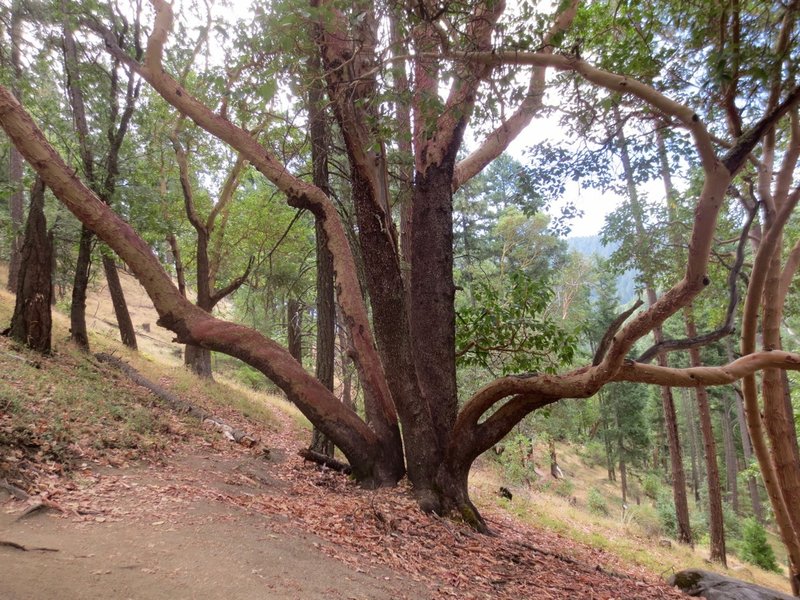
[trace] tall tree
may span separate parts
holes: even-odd
[[[107,204],[111,205],[116,190],[119,173],[119,157],[139,93],[140,82],[132,71],[128,71],[127,82],[123,81],[124,90],[120,90],[120,61],[114,58],[107,70],[99,66],[99,62],[92,66],[101,68],[101,77],[108,79],[108,87],[101,86],[103,98],[96,100],[108,106],[106,122],[93,123],[94,127],[105,128],[106,137],[104,150],[99,150],[100,142],[92,136],[83,87],[84,83],[78,44],[75,39],[73,17],[66,2],[62,2],[64,67],[67,93],[77,136],[83,174],[92,190]],[[88,351],[89,344],[85,313],[86,296],[90,279],[94,235],[91,229],[84,224],[81,230],[73,287],[70,314],[70,339]],[[102,262],[122,342],[127,346],[135,350],[137,346],[136,336],[114,260],[110,252],[102,252]],[[142,56],[139,41],[139,7],[132,28],[121,15],[109,9],[110,26],[109,33],[120,47],[133,48],[135,56]],[[120,93],[123,97],[123,106],[120,108]]]
[[[564,397],[587,398],[613,380],[690,387],[726,384],[765,368],[800,369],[800,356],[779,350],[751,352],[725,366],[684,369],[653,366],[626,359],[634,344],[694,300],[708,285],[709,258],[724,195],[766,133],[796,109],[800,96],[799,88],[780,89],[774,107],[754,112],[740,136],[730,136],[722,150],[693,107],[630,75],[599,69],[573,53],[553,51],[577,6],[566,6],[531,51],[491,48],[503,3],[478,2],[465,14],[452,5],[433,15],[422,5],[407,15],[406,30],[416,51],[408,58],[415,75],[410,97],[414,115],[413,148],[416,173],[413,181],[409,289],[406,294],[389,193],[386,145],[392,143],[381,112],[382,91],[392,83],[381,76],[379,22],[372,4],[343,8],[323,3],[312,15],[324,29],[319,45],[334,113],[343,135],[351,173],[359,243],[363,256],[372,320],[363,301],[350,242],[335,205],[326,194],[297,175],[253,135],[201,101],[172,77],[162,57],[172,24],[172,8],[162,0],[153,0],[156,15],[144,63],[139,63],[107,41],[109,50],[144,77],[159,94],[200,126],[235,149],[285,194],[290,205],[307,209],[322,225],[333,258],[337,293],[364,391],[366,421],[344,405],[281,346],[255,331],[222,320],[191,304],[181,295],[146,244],[69,170],[12,94],[0,87],[0,125],[63,203],[119,253],[142,282],[160,313],[160,323],[176,332],[178,340],[240,357],[276,382],[307,417],[335,442],[350,462],[355,477],[365,485],[393,485],[407,472],[422,508],[457,515],[483,531],[487,526],[469,498],[467,482],[471,464],[527,415]],[[630,319],[619,319],[591,363],[563,373],[525,373],[494,378],[458,407],[455,378],[455,318],[453,270],[452,192],[497,156],[515,134],[507,123],[473,154],[456,164],[469,119],[481,116],[477,102],[493,72],[513,65],[532,67],[532,88],[552,67],[614,93],[622,93],[689,132],[702,183],[695,199],[686,263],[681,277],[646,309]],[[530,92],[520,107],[531,117]],[[445,83],[451,87],[443,99],[438,96]],[[791,553],[791,528],[785,534]]]

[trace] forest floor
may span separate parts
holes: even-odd
[[[480,536],[464,525],[420,513],[406,487],[375,491],[363,491],[346,477],[303,461],[297,454],[310,437],[297,410],[279,398],[249,392],[228,382],[200,383],[178,366],[163,361],[170,353],[149,348],[132,354],[104,335],[91,337],[94,351],[111,351],[159,384],[258,439],[252,448],[237,444],[185,416],[178,415],[112,367],[83,354],[66,342],[66,321],[56,315],[55,355],[42,358],[0,337],[0,480],[25,492],[22,500],[0,489],[0,598],[15,600],[130,598],[376,598],[680,598],[684,595],[664,583],[661,573],[560,533],[517,518],[496,499],[477,492],[479,506],[495,536]],[[12,296],[0,292],[0,324],[8,321],[13,305]]]

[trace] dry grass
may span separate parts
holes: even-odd
[[[470,481],[471,493],[477,498],[480,505],[498,507],[525,522],[554,531],[570,539],[608,551],[628,563],[638,565],[657,575],[669,576],[673,572],[689,568],[698,568],[710,570],[786,592],[790,591],[787,578],[740,561],[734,556],[728,555],[729,569],[724,569],[708,561],[708,547],[696,545],[694,549],[673,541],[665,548],[660,532],[636,522],[631,516],[637,507],[632,507],[623,517],[621,498],[618,485],[608,482],[604,468],[587,466],[575,452],[567,446],[559,445],[559,463],[573,485],[570,497],[562,497],[555,492],[553,487],[534,482],[530,489],[526,486],[511,487],[514,496],[511,502],[499,497],[497,491],[500,485],[508,485],[494,461],[484,460],[473,470]],[[587,508],[587,495],[590,488],[598,490],[605,497],[609,511],[609,516],[594,514]],[[549,472],[544,479],[546,483],[550,481]],[[649,500],[642,498],[643,505]],[[546,456],[542,451],[537,456]]]

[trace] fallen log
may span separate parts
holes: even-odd
[[[121,360],[107,353],[96,353],[95,357],[99,362],[109,364],[126,374],[136,384],[147,389],[165,403],[173,410],[178,413],[188,415],[199,420],[203,424],[221,432],[226,439],[249,447],[257,445],[260,441],[257,437],[232,427],[223,420],[202,408],[196,406],[180,398],[168,390],[151,381],[140,374],[137,370]]]
[[[352,471],[351,466],[348,464],[309,449],[302,449],[297,453],[306,460],[319,464],[336,471],[349,475]]]

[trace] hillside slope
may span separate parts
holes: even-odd
[[[144,343],[141,353],[130,353],[102,332],[92,336],[93,350],[115,353],[153,381],[259,439],[253,448],[233,443],[185,415],[178,415],[114,368],[86,356],[67,343],[67,319],[56,314],[53,357],[40,357],[0,338],[0,477],[29,496],[21,501],[0,490],[3,509],[0,519],[0,598],[218,598],[230,595],[245,598],[674,598],[684,597],[664,584],[657,573],[553,529],[544,529],[511,514],[525,504],[499,505],[490,471],[476,478],[475,495],[496,537],[479,536],[464,526],[420,513],[405,487],[368,493],[344,477],[304,462],[296,455],[309,436],[298,413],[282,399],[248,392],[228,382],[204,383],[183,371],[165,339]],[[0,292],[0,323],[8,321],[13,305],[11,296]]]

